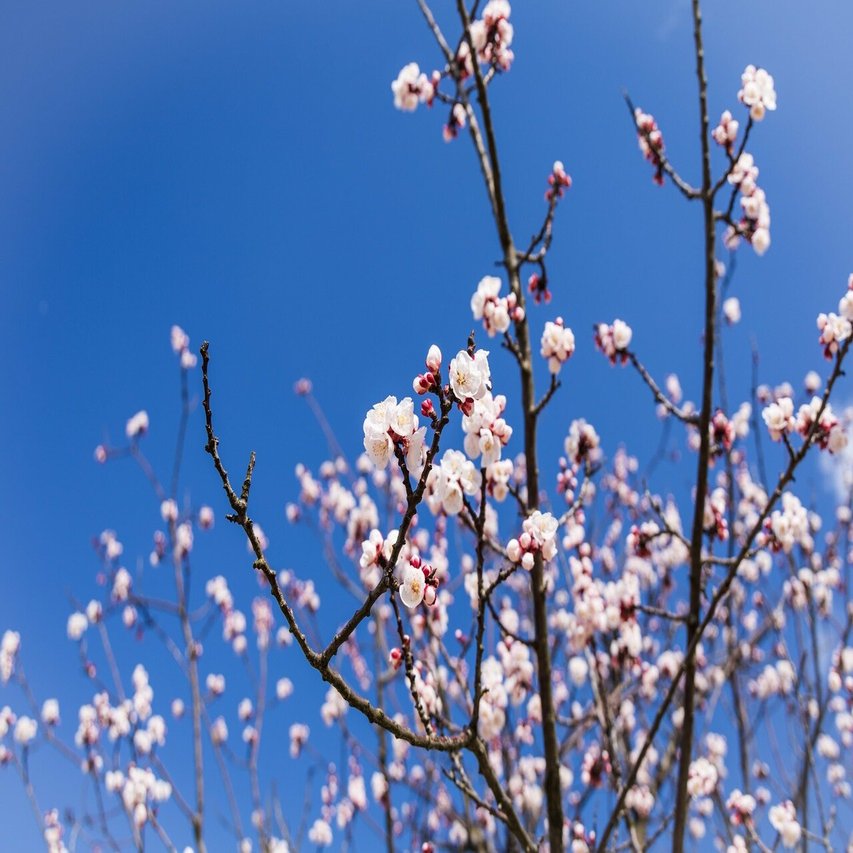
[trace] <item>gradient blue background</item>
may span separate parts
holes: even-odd
[[[126,564],[146,558],[159,507],[131,462],[95,465],[92,450],[102,439],[122,440],[125,418],[146,407],[153,427],[144,447],[165,478],[169,470],[178,410],[178,379],[167,337],[172,322],[212,344],[218,420],[226,461],[239,470],[251,447],[258,453],[254,511],[271,539],[273,561],[326,581],[318,547],[285,524],[282,506],[296,495],[293,466],[325,458],[323,437],[291,388],[297,377],[309,376],[346,450],[358,452],[363,412],[387,393],[405,394],[430,342],[455,352],[471,328],[469,295],[499,254],[469,140],[441,141],[444,107],[405,116],[393,110],[389,83],[410,59],[431,70],[439,59],[414,2],[71,3],[5,1],[0,12],[0,231],[0,541],[3,557],[0,627],[21,630],[25,666],[40,698],[63,697],[63,732],[73,735],[75,702],[91,697],[65,633],[70,593],[85,601],[97,592],[91,538],[111,526],[125,544]],[[519,243],[540,224],[545,176],[560,157],[576,182],[559,213],[550,264],[554,301],[550,309],[534,309],[534,330],[560,312],[580,340],[541,440],[546,485],[570,419],[583,415],[596,424],[608,453],[622,441],[646,460],[656,447],[660,430],[645,390],[632,373],[611,369],[591,347],[591,323],[621,315],[634,326],[636,349],[657,375],[677,370],[689,398],[697,399],[701,292],[700,210],[652,184],[621,99],[622,87],[661,123],[670,156],[688,180],[698,176],[697,118],[689,8],[684,2],[515,3],[516,64],[492,89],[512,225]],[[851,268],[853,81],[853,5],[758,1],[704,4],[712,118],[735,103],[741,70],[750,61],[774,73],[780,108],[758,127],[752,145],[771,207],[773,246],[762,260],[743,248],[733,291],[742,301],[745,321],[726,337],[733,400],[748,392],[749,339],[753,331],[762,355],[761,380],[798,382],[809,368],[822,368],[813,317],[834,308]],[[221,494],[203,451],[199,412],[192,419],[181,496],[214,504],[218,529],[196,541],[198,579],[224,572],[244,610],[256,592],[242,540],[224,525]],[[4,850],[32,850],[40,843],[17,780],[2,771],[0,789]],[[288,674],[307,703],[323,693],[291,651],[273,658],[274,675]],[[76,775],[59,773],[40,789],[44,807],[75,800]],[[160,711],[178,686],[168,660],[149,663]],[[161,653],[150,639],[141,649],[125,638],[118,647],[124,670]],[[659,469],[657,488],[685,489],[693,464]],[[267,735],[282,738],[299,713],[290,705],[268,719]],[[312,711],[313,744],[341,762]],[[283,747],[265,772],[290,775]],[[36,780],[52,773],[57,761],[36,756]],[[222,710],[231,722],[242,694],[233,688]],[[820,495],[820,476],[812,469],[800,490]],[[0,689],[0,703],[23,709],[18,693]],[[436,15],[453,24],[452,3],[437,2]],[[336,591],[326,582],[323,595],[335,609]],[[505,358],[496,376],[512,376]],[[210,654],[222,653],[214,631]]]

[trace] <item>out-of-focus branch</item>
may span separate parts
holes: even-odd
[[[669,176],[673,183],[688,200],[695,200],[702,197],[703,191],[693,187],[682,179],[663,152],[654,146],[648,132],[640,127],[636,118],[636,109],[629,95],[624,92],[624,98],[630,114],[632,122],[638,135],[642,136],[648,145],[653,149],[663,171]]]
[[[656,400],[660,404],[671,414],[683,422],[696,426],[699,422],[699,415],[694,412],[688,412],[678,406],[662,391],[648,371],[633,351],[627,351],[629,359],[653,394]]]

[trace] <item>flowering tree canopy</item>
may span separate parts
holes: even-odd
[[[395,360],[395,335],[415,338],[422,353],[400,387],[376,387],[361,421],[334,432],[307,378],[294,388],[323,430],[330,452],[298,464],[295,483],[278,485],[290,534],[314,537],[314,562],[292,569],[286,533],[277,541],[255,498],[264,462],[236,456],[260,415],[251,408],[220,432],[222,412],[243,405],[218,388],[217,340],[195,346],[179,325],[169,335],[181,389],[177,447],[165,480],[145,452],[154,423],[145,409],[127,418],[123,439],[96,446],[97,463],[134,459],[152,488],[160,519],[147,560],[128,554],[119,532],[106,528],[95,541],[98,587],[73,596],[65,630],[77,653],[88,695],[79,703],[27,678],[27,621],[5,630],[0,641],[0,772],[18,776],[48,849],[221,849],[223,836],[241,852],[310,849],[585,851],[719,848],[731,851],[844,847],[850,840],[850,757],[853,744],[853,608],[849,598],[853,509],[847,415],[839,398],[853,332],[853,276],[838,281],[836,299],[800,329],[824,367],[797,383],[759,384],[757,356],[749,382],[726,381],[727,336],[744,318],[733,287],[738,256],[772,253],[770,206],[753,150],[761,134],[772,134],[778,94],[770,71],[746,63],[740,80],[714,81],[722,115],[712,114],[700,2],[692,0],[693,108],[699,114],[698,177],[690,179],[666,143],[673,118],[646,112],[627,96],[624,135],[640,148],[636,166],[693,215],[701,274],[684,281],[700,308],[695,353],[657,348],[625,304],[583,328],[578,306],[560,316],[551,305],[567,280],[552,252],[574,193],[570,151],[542,170],[537,220],[519,227],[510,212],[498,93],[523,57],[508,0],[452,4],[438,16],[425,0],[416,0],[434,51],[406,63],[390,84],[389,110],[438,112],[435,137],[451,146],[470,145],[488,205],[498,255],[479,258],[482,273],[465,284],[470,313],[452,319],[450,336],[434,337],[427,297],[401,290],[399,329],[376,329]],[[643,391],[663,433],[658,456],[642,462],[631,453],[632,417],[614,400],[611,425],[587,421],[581,400],[565,399],[580,352],[595,352],[613,376],[626,372]],[[74,767],[89,795],[81,808],[68,808],[31,768],[42,749]],[[243,540],[243,565],[225,574],[197,560],[197,539]],[[185,498],[178,487],[186,454],[203,441],[209,477]],[[815,459],[839,487],[834,502],[799,488]],[[168,660],[182,686],[171,696],[160,690],[145,657]],[[562,451],[555,465],[542,450],[541,426],[551,418],[559,424]],[[138,661],[130,665],[113,648],[120,631],[138,638]],[[293,682],[310,678],[322,700],[303,700]],[[366,369],[355,341],[342,372]],[[283,725],[278,712],[299,702],[294,723]],[[697,380],[681,384],[689,360]],[[648,354],[668,372],[656,377]],[[685,307],[668,305],[677,323]],[[231,687],[234,660],[242,681]],[[291,415],[281,430],[300,429]]]

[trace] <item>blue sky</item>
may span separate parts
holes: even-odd
[[[388,393],[405,394],[430,342],[455,352],[473,325],[467,303],[480,277],[493,271],[498,248],[469,144],[441,140],[442,107],[404,116],[393,109],[389,83],[408,60],[432,69],[439,58],[413,2],[330,3],[68,3],[8,0],[0,29],[0,393],[7,414],[0,420],[0,536],[4,558],[0,626],[22,631],[26,666],[40,696],[89,697],[65,634],[69,592],[85,600],[95,593],[91,538],[108,526],[118,531],[128,555],[147,555],[159,508],[131,463],[96,466],[91,451],[102,439],[121,439],[126,418],[142,407],[151,413],[150,456],[166,475],[177,421],[177,373],[167,340],[171,323],[180,323],[195,343],[211,339],[223,450],[233,467],[257,450],[256,508],[280,564],[320,573],[317,550],[284,525],[283,505],[295,497],[294,464],[324,459],[323,438],[291,388],[297,377],[309,376],[346,450],[358,451],[363,411]],[[688,3],[556,2],[514,5],[516,65],[493,89],[512,225],[520,242],[539,226],[545,178],[554,159],[562,159],[575,182],[559,212],[550,266],[554,299],[550,310],[536,309],[535,329],[558,313],[576,330],[579,346],[542,436],[543,468],[554,466],[568,421],[581,415],[595,423],[609,452],[624,440],[642,459],[654,452],[659,428],[645,390],[630,372],[612,370],[591,347],[591,323],[620,316],[633,324],[637,351],[657,376],[677,370],[688,398],[698,398],[701,285],[700,214],[669,189],[658,190],[637,150],[621,91],[659,119],[671,158],[688,180],[698,175],[696,99]],[[799,381],[808,369],[822,369],[813,317],[835,305],[852,268],[853,112],[845,86],[853,77],[853,6],[828,1],[818,14],[801,2],[705,3],[711,116],[736,105],[741,70],[751,61],[774,74],[780,107],[759,126],[751,144],[771,206],[773,246],[761,260],[742,249],[732,292],[741,299],[745,321],[727,336],[727,364],[737,400],[747,391],[750,334],[760,346],[763,382]],[[245,607],[255,592],[241,540],[223,526],[220,492],[204,455],[199,413],[191,421],[182,495],[215,505],[220,524],[197,554],[201,574],[225,573]],[[0,812],[14,829],[12,850],[30,849],[37,839],[17,784],[0,773]],[[693,469],[662,469],[658,488],[684,489]],[[45,803],[61,801],[77,781],[69,776]],[[140,653],[129,640],[120,650],[128,671]],[[439,19],[453,20],[451,2],[434,6]],[[814,471],[803,488],[820,491]],[[296,717],[282,710],[281,731]],[[293,655],[280,664],[301,671]],[[305,695],[321,694],[308,679]]]

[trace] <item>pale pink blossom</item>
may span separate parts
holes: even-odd
[[[748,65],[744,71],[741,79],[742,87],[738,93],[738,99],[750,109],[750,117],[755,121],[762,121],[767,110],[772,111],[776,109],[776,95],[773,78],[764,68],[757,68],[753,65]]]
[[[434,94],[434,86],[426,74],[422,73],[417,63],[412,62],[402,68],[396,80],[392,82],[391,87],[394,97],[394,104],[396,108],[405,111],[414,111],[420,103],[431,104]]]

